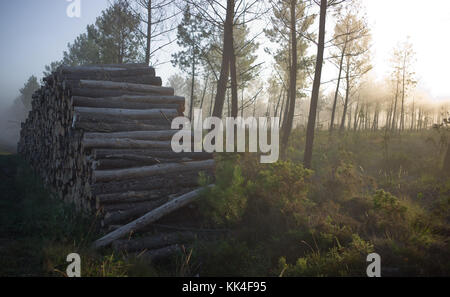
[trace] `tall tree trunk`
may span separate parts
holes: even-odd
[[[152,19],[152,0],[148,0],[147,11],[147,21],[148,19],[147,28],[147,36],[146,40],[147,44],[146,43],[145,60],[147,65],[151,64],[150,63],[151,45],[151,39]]]
[[[242,92],[241,97],[241,118],[245,117],[244,116],[244,87],[242,87],[241,94]]]
[[[195,77],[196,73],[195,72],[196,68],[195,58],[195,54],[193,54],[192,61],[192,67],[191,88],[190,101],[189,114],[189,118],[192,122],[193,113],[193,109],[195,98]]]
[[[350,89],[350,77],[349,79],[350,71],[350,67],[349,58],[347,62],[346,77],[346,92],[344,106],[343,114],[342,116],[340,128],[340,132],[344,132],[343,131],[345,128],[345,123],[348,106],[349,97]]]
[[[233,38],[231,38],[231,44],[232,42],[231,50],[232,48],[230,63],[231,88],[231,115],[233,118],[237,118],[238,114],[238,90],[237,83],[236,62],[236,58]],[[231,35],[233,35],[233,31],[232,31]],[[234,29],[232,27],[231,30],[233,30]]]
[[[306,143],[305,147],[304,162],[304,166],[309,169],[311,168],[312,160],[313,149],[314,139],[314,132],[316,118],[317,108],[318,103],[321,80],[323,61],[325,43],[326,19],[327,12],[328,2],[327,0],[321,0],[320,10],[320,14],[319,37],[318,48],[316,60],[315,75],[313,85],[310,109],[307,128]]]
[[[284,122],[284,119],[285,113],[282,111],[286,109],[285,106],[285,102],[287,100],[285,100],[283,95],[282,103],[280,111],[280,115],[279,124],[281,125],[282,122]]]
[[[209,116],[211,117],[213,114],[214,97],[214,88],[212,83],[211,86],[211,94],[210,105]]]
[[[357,103],[355,110],[354,119],[353,127],[354,131],[357,131],[358,125],[358,118],[360,111],[360,107],[359,109],[360,105],[359,97]],[[350,127],[349,128],[350,130]]]
[[[209,80],[210,75],[209,72],[205,79],[204,86],[202,93],[201,101],[200,105],[200,109],[203,110],[204,101],[206,93],[207,87]]]
[[[280,94],[275,108],[274,115],[276,117],[278,116],[278,112],[280,105],[281,100],[282,100],[284,88],[282,87],[281,86]]]
[[[213,115],[214,117],[222,118],[224,102],[225,102],[225,95],[227,88],[227,84],[229,76],[230,62],[232,50],[232,30],[234,15],[234,8],[235,0],[227,0],[226,18],[224,26],[223,51],[220,76],[218,82],[214,108]]]
[[[398,79],[397,82],[397,87],[396,91],[393,111],[392,122],[391,127],[392,131],[395,131],[396,127],[396,115],[398,99],[399,83]]]
[[[289,95],[289,102],[287,116],[285,120],[286,125],[283,128],[282,138],[281,145],[282,158],[285,158],[290,134],[292,129],[295,107],[297,74],[297,50],[296,9],[297,0],[291,0],[290,14],[291,36],[291,53],[290,72]]]
[[[343,62],[344,60],[347,43],[348,42],[346,42],[343,49],[340,60],[339,68],[339,72],[338,77],[336,89],[334,98],[332,110],[330,128],[329,127],[330,136],[334,128],[335,115],[337,102],[339,91],[341,78],[343,66]]]
[[[405,118],[404,111],[405,92],[405,88],[406,64],[406,54],[405,54],[403,66],[402,83],[402,98],[401,111],[401,115],[400,130],[403,131],[404,131]]]

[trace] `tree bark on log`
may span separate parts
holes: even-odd
[[[109,76],[124,76],[132,74],[133,75],[139,75],[146,74],[155,76],[155,69],[146,65],[142,64],[142,65],[127,66],[124,64],[120,65],[102,65],[94,66],[96,65],[86,66],[64,66],[60,67],[57,73],[61,75],[68,75],[73,74],[80,75],[87,75],[96,73]]]
[[[128,122],[105,123],[93,121],[85,121],[82,119],[77,119],[73,125],[74,128],[88,132],[102,132],[106,133],[111,132],[139,131],[159,130],[163,130],[170,129],[170,124],[166,120],[162,121],[158,124],[151,125],[137,122],[132,123]]]
[[[106,75],[102,73],[94,73],[90,74],[89,73],[81,75],[73,74],[65,76],[66,81],[66,85],[70,86],[75,87],[79,86],[79,79],[90,80],[94,80],[116,82],[120,82],[138,84],[146,84],[156,86],[162,86],[162,79],[153,75],[149,74],[139,74],[116,76],[112,76]]]
[[[183,207],[196,200],[201,193],[205,188],[201,188],[183,195],[179,197],[174,199],[167,203],[151,211],[145,215],[138,219],[108,234],[94,242],[93,247],[96,249],[107,246],[115,240],[119,239],[133,231],[136,231],[158,220],[168,214]],[[208,188],[213,186],[211,184]]]
[[[214,160],[207,160],[205,161],[199,161],[180,163],[160,164],[152,166],[148,166],[137,168],[124,169],[120,170],[116,170],[94,171],[94,178],[96,182],[102,182],[135,178],[145,177],[149,177],[158,174],[164,174],[177,172],[190,171],[194,170],[198,171],[205,170],[211,170],[214,166]]]
[[[140,120],[145,119],[145,120],[154,119],[158,119],[166,117],[169,118],[173,118],[177,117],[179,113],[176,109],[156,109],[140,110],[128,109],[106,108],[101,108],[79,107],[75,107],[74,110],[77,115],[88,117],[112,117],[116,119],[121,118],[136,120]]]
[[[106,89],[111,90],[123,90],[137,92],[144,92],[148,94],[155,94],[173,96],[174,94],[174,88],[153,86],[144,84],[138,84],[118,82],[103,81],[85,80],[80,80],[80,87],[83,88]]]
[[[123,90],[99,89],[91,88],[79,88],[73,87],[75,88],[70,88],[72,97],[73,96],[87,97],[96,98],[117,97],[124,96],[143,96],[150,95],[146,92],[142,92]],[[65,88],[69,90],[69,87]]]
[[[130,191],[147,191],[165,188],[190,188],[198,186],[199,175],[197,171],[188,171],[184,172],[169,173],[159,176],[147,177],[128,180],[124,180],[105,182],[99,182],[92,184],[91,188],[94,195],[107,194]],[[211,175],[211,172],[207,172],[208,175]]]
[[[102,159],[128,158],[131,160],[141,160],[141,158],[170,159],[176,160],[176,161],[184,159],[203,160],[210,159],[214,158],[212,153],[200,152],[199,153],[193,152],[186,152],[176,153],[170,150],[171,151],[156,149],[97,149],[93,151],[95,158]]]
[[[99,148],[114,148],[118,149],[123,148],[160,148],[171,149],[171,141],[150,141],[138,140],[119,138],[114,139],[83,139],[82,145],[86,149]]]
[[[126,132],[104,133],[85,133],[84,136],[85,139],[117,139],[124,138],[136,140],[171,140],[174,134],[178,132],[177,130],[162,130],[158,131],[134,131]]]
[[[156,189],[158,190],[136,192],[138,191],[131,191],[122,193],[118,193],[108,194],[97,195],[97,205],[110,204],[126,203],[135,202],[139,202],[150,201],[160,199],[164,195],[169,195],[168,190]]]
[[[177,109],[181,110],[180,106],[184,105],[184,98],[180,97],[161,96],[147,97],[143,96],[129,97],[103,98],[94,98],[82,97],[75,96],[73,99],[73,105],[76,107],[106,108],[134,109],[151,109],[158,108]]]

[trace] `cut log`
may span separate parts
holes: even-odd
[[[76,107],[106,108],[134,109],[176,109],[182,112],[181,105],[184,109],[184,104],[180,104],[175,102],[165,102],[162,100],[146,100],[132,100],[121,98],[95,98],[79,97],[75,96],[73,99],[73,105]]]
[[[138,168],[134,168],[117,170],[106,170],[102,171],[98,170],[94,172],[94,177],[96,182],[101,182],[136,178],[153,176],[157,174],[165,174],[177,172],[190,171],[197,170],[195,171],[210,170],[214,168],[214,160],[207,160],[205,161],[199,161],[179,163],[157,164],[159,165],[147,166]]]
[[[160,119],[161,117],[174,118],[179,115],[177,109],[159,109],[139,110],[127,109],[105,108],[76,107],[74,109],[75,113],[81,116],[90,117],[110,117],[130,119],[138,120],[147,119]]]
[[[135,179],[105,182],[98,182],[91,185],[93,194],[97,195],[104,194],[110,194],[131,191],[149,191],[157,189],[170,189],[193,188],[198,187],[199,172],[195,171],[188,171],[180,173],[179,172],[166,174],[162,176],[157,176]],[[213,174],[207,172],[208,176]]]
[[[113,224],[123,223],[128,222],[135,219],[156,208],[168,202],[168,198],[164,198],[159,200],[153,201],[144,206],[140,206],[132,208],[125,210],[114,211],[106,213],[102,222],[103,227]]]
[[[109,123],[105,123],[90,121],[85,121],[82,119],[77,119],[73,126],[76,129],[82,130],[88,132],[114,132],[137,131],[162,130],[170,129],[170,125],[165,119],[158,124],[153,125],[136,122],[137,123],[123,122]]]
[[[119,169],[139,167],[146,166],[156,165],[157,164],[172,163],[191,162],[200,159],[194,159],[183,157],[177,159],[171,158],[173,159],[155,158],[146,156],[132,155],[124,155],[123,158],[116,158],[100,159],[96,160],[95,165],[96,163],[95,170],[104,170]],[[210,158],[204,158],[205,160]]]
[[[96,249],[107,246],[115,240],[119,239],[152,223],[158,220],[168,214],[183,207],[196,200],[205,188],[201,188],[183,195],[170,201],[167,203],[151,211],[145,215],[138,219],[108,234],[94,242],[93,247]],[[206,188],[212,187],[215,185],[211,185]]]
[[[117,138],[114,139],[84,139],[82,143],[83,143],[84,148],[88,149],[95,148],[118,148],[116,149],[123,148],[160,148],[171,149],[171,141],[149,141]]]
[[[86,88],[78,88],[74,87],[74,88],[67,87],[67,89],[71,89],[71,95],[74,96],[86,97],[95,98],[119,97],[122,96],[143,96],[150,95],[146,92],[142,92],[123,90],[100,89]]]
[[[124,159],[100,159],[95,162],[96,166],[95,167],[96,170],[107,170],[116,169],[131,168],[145,166],[149,166],[157,164],[173,162],[173,160],[167,159],[157,159],[149,157],[144,157],[140,160],[131,160],[126,158]]]
[[[81,88],[107,89],[110,90],[123,90],[135,92],[144,92],[148,94],[156,94],[174,96],[174,89],[167,87],[161,87],[142,84],[137,84],[117,82],[104,81],[84,80],[80,80],[80,84]]]
[[[179,130],[163,130],[159,131],[132,131],[126,132],[104,133],[85,133],[84,136],[85,139],[122,139],[145,140],[171,140],[174,135]]]
[[[63,66],[58,68],[57,72],[60,74],[79,74],[86,73],[90,74],[95,73],[100,73],[106,75],[114,75],[119,76],[126,75],[131,72],[140,74],[147,73],[150,75],[155,75],[155,69],[142,64],[142,65],[125,66],[123,65],[116,65],[110,64],[112,65],[102,65],[80,66]]]
[[[198,153],[194,152],[188,152],[176,153],[170,150],[171,151],[156,149],[97,149],[93,151],[93,155],[98,159],[119,159],[128,158],[131,160],[140,160],[142,156],[144,158],[148,157],[158,159],[168,159],[181,160],[185,158],[195,160],[200,160],[213,159],[213,153],[201,152]]]
[[[125,219],[129,221],[138,217],[143,214],[167,202],[168,200],[167,196],[165,197],[159,196],[159,199],[156,199],[145,201],[130,202],[118,203],[99,205],[98,210],[100,210],[104,213],[112,213],[119,212],[123,215],[127,216]],[[124,222],[124,220],[120,220],[119,222]]]
[[[175,96],[151,95],[144,95],[138,96],[124,95],[122,96],[106,98],[101,98],[79,97],[74,97],[75,102],[79,100],[93,99],[99,102],[109,102],[107,101],[116,102],[131,103],[160,104],[170,104],[185,105],[185,97]],[[100,107],[102,106],[97,106]]]
[[[152,250],[157,249],[176,244],[185,244],[194,241],[197,237],[195,233],[189,232],[174,232],[172,233],[160,234],[147,237],[129,240],[120,240],[113,242],[113,249],[116,251],[133,252],[137,252],[145,250]]]
[[[122,193],[104,194],[96,196],[98,205],[121,203],[125,203],[140,202],[149,201],[159,199],[163,196],[167,196],[169,195],[168,191],[165,191],[161,189],[156,190],[136,192],[138,191],[131,191]]]
[[[116,82],[121,82],[137,84],[146,84],[156,86],[162,86],[162,79],[153,75],[149,74],[132,74],[128,72],[128,75],[116,76],[111,76],[107,74],[95,72],[93,73],[75,74],[65,75],[64,78],[66,81],[66,86],[76,87],[80,87],[79,80],[94,80]]]

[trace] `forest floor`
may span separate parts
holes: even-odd
[[[73,207],[53,198],[27,165],[16,155],[0,155],[0,264],[0,276],[64,276],[67,265],[66,256],[75,251],[82,256],[82,276],[365,276],[367,264],[366,258],[369,253],[378,252],[382,258],[382,276],[450,276],[450,179],[440,171],[445,143],[434,131],[390,135],[379,132],[348,133],[329,140],[326,132],[317,134],[314,156],[313,171],[305,170],[301,164],[304,142],[304,131],[295,130],[288,151],[288,161],[271,164],[259,164],[256,154],[224,155],[217,157],[216,188],[205,194],[196,205],[199,219],[204,227],[231,230],[228,236],[212,241],[194,243],[187,254],[179,255],[160,263],[145,263],[137,260],[125,261],[126,255],[115,254],[109,249],[96,254],[87,248],[100,234],[96,227],[96,219],[76,213]]]

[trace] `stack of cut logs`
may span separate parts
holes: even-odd
[[[26,122],[22,124],[21,137],[17,150],[27,160],[49,188],[68,202],[72,202],[80,209],[101,214],[102,225],[111,229],[116,228],[132,221],[180,196],[198,188],[199,173],[203,171],[212,176],[214,164],[211,153],[173,153],[170,141],[176,130],[171,130],[171,120],[184,112],[185,98],[176,96],[172,88],[162,87],[161,78],[156,76],[153,68],[140,64],[127,64],[125,65],[95,65],[74,67],[62,66],[44,80],[45,84],[34,94],[30,113]]]

